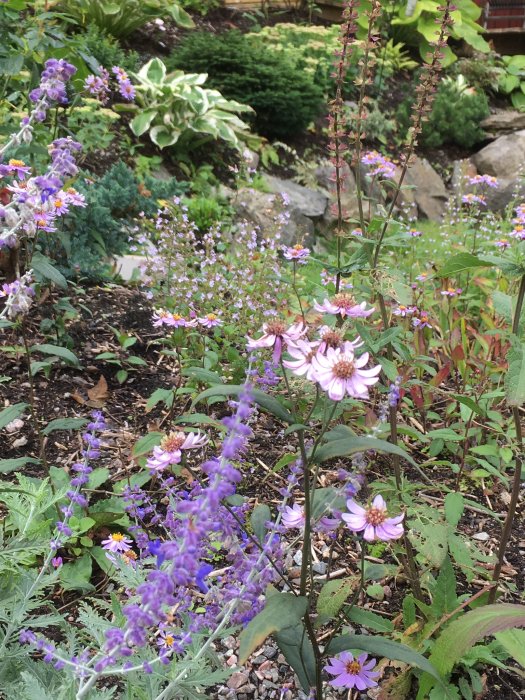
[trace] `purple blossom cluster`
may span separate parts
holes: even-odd
[[[85,80],[83,88],[103,104],[107,103],[109,99],[111,91],[111,75],[107,69],[101,67],[98,75],[90,74]],[[112,72],[115,77],[118,91],[121,96],[128,101],[133,101],[136,95],[136,91],[124,69],[118,66],[113,66]]]
[[[35,294],[35,290],[32,281],[32,269],[19,278],[11,283],[4,283],[0,290],[0,299],[5,299],[4,308],[0,314],[0,318],[6,315],[8,319],[13,319],[26,314],[31,306]]]
[[[37,108],[34,117],[34,121],[44,121],[47,109],[54,103],[63,104],[67,104],[68,100],[67,93],[67,83],[76,72],[76,68],[64,59],[48,59],[45,64],[44,71],[42,72],[39,86],[30,92],[29,97],[33,103],[37,103]]]
[[[394,179],[396,174],[396,169],[394,163],[387,157],[382,155],[377,151],[374,150],[364,153],[361,159],[361,163],[369,167],[368,173],[370,177],[375,177],[387,179]]]

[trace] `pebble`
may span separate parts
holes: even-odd
[[[482,541],[482,542],[486,541],[490,539],[490,535],[488,533],[484,532],[480,532],[473,535],[472,538],[478,541]]]
[[[249,676],[247,672],[236,672],[228,679],[227,684],[228,688],[238,690],[248,682]]]
[[[267,661],[267,657],[263,655],[259,655],[255,657],[252,662],[255,665],[260,665]]]
[[[267,646],[263,648],[262,652],[266,658],[270,659],[274,658],[277,654],[277,649],[271,646]]]

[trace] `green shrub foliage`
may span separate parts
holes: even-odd
[[[446,79],[439,85],[428,121],[424,123],[420,142],[427,147],[434,148],[446,144],[454,144],[466,148],[471,148],[477,143],[483,140],[484,136],[480,123],[490,112],[486,95],[482,92],[469,87],[461,75],[456,80]],[[407,129],[413,101],[412,96],[401,104],[398,110],[398,122]]]
[[[128,72],[136,72],[140,66],[138,53],[134,51],[125,51],[114,37],[108,34],[96,24],[92,23],[88,25],[87,31],[83,32],[79,35],[82,43],[85,50],[98,61],[98,63],[109,70],[114,66],[119,66]]]
[[[76,188],[86,197],[87,207],[74,209],[64,220],[66,227],[61,237],[62,252],[52,252],[65,268],[95,278],[100,277],[106,259],[114,255],[122,254],[127,249],[134,217],[143,212],[149,217],[153,216],[158,208],[158,200],[183,194],[185,190],[185,183],[180,183],[173,178],[165,181],[146,176],[143,183],[139,183],[132,170],[120,161],[113,166],[100,178],[94,181],[88,180],[76,182]]]
[[[316,84],[313,76],[289,60],[281,51],[269,51],[267,47],[254,43],[237,31],[217,35],[202,32],[189,34],[168,60],[169,69],[179,68],[187,72],[208,74],[207,86],[218,89],[227,99],[233,99],[251,106],[255,111],[253,126],[258,133],[270,139],[287,140],[303,131],[321,111],[323,104],[322,89]]]

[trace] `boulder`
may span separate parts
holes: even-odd
[[[284,195],[289,202],[289,206],[291,210],[295,210],[309,218],[321,218],[325,213],[328,203],[328,194],[305,187],[291,180],[286,180],[271,176],[266,176],[265,179],[269,189],[272,193]]]
[[[486,118],[480,124],[483,129],[493,135],[499,136],[501,134],[525,129],[525,113],[511,110],[498,110]]]
[[[486,198],[487,208],[493,211],[503,211],[514,200],[523,200],[525,197],[525,181],[521,178],[499,178],[499,183],[497,188],[490,188],[484,191]]]
[[[510,178],[518,176],[520,169],[524,167],[525,163],[525,129],[501,136],[482,149],[471,158],[479,173],[486,174],[500,178]]]
[[[328,197],[328,203],[323,218],[323,223],[327,226],[332,226],[337,220],[337,214],[333,211],[337,205],[337,198],[335,188],[335,169],[328,159],[320,162],[315,171],[315,176],[320,189]],[[341,194],[341,200],[345,219],[359,219],[359,214],[358,199],[356,193],[356,181],[353,173],[349,166],[345,162],[342,173],[344,177],[343,190]]]
[[[419,216],[425,218],[436,221],[440,221],[445,210],[448,194],[442,179],[436,171],[425,158],[415,157],[412,165],[408,168],[404,180],[403,185],[410,188],[402,192],[402,196],[410,203],[410,195],[413,195],[413,201],[417,207]]]
[[[283,245],[290,246],[300,242],[306,245],[312,245],[314,240],[314,222],[296,207],[291,206],[285,207],[282,202],[282,198],[277,195],[248,188],[241,188],[232,199],[231,203],[236,212],[236,220],[245,220],[257,227],[262,235],[271,237],[280,231],[280,240]]]

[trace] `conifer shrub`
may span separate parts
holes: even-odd
[[[218,90],[228,99],[233,99],[251,106],[255,111],[252,121],[253,128],[261,135],[271,139],[288,140],[303,131],[321,112],[323,105],[322,89],[315,83],[314,76],[292,62],[281,51],[274,51],[247,38],[236,30],[217,35],[201,32],[190,33],[168,59],[168,69],[181,69],[188,73],[208,73],[207,85]]]

